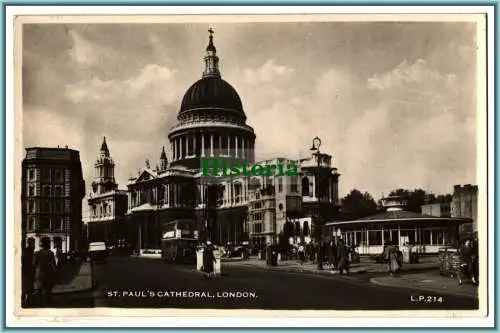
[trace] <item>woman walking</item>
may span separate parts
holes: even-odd
[[[203,270],[205,274],[205,276],[208,280],[214,276],[214,264],[216,261],[216,259],[214,255],[214,249],[211,242],[207,240],[206,246],[203,252]]]
[[[337,270],[337,249],[336,245],[334,241],[331,241],[330,244],[328,254],[328,260],[330,268],[332,273],[336,270]]]
[[[477,280],[475,272],[475,257],[473,248],[470,240],[466,240],[459,250],[461,259],[464,263],[465,266],[464,269],[466,276],[471,279],[473,284],[477,284]],[[459,284],[462,284],[461,274],[458,274],[459,278]]]
[[[384,253],[384,258],[388,263],[388,269],[389,275],[393,276],[399,269],[400,267],[398,261],[398,251],[396,247],[392,244],[388,244],[385,248]]]

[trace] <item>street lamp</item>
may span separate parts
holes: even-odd
[[[316,218],[317,220],[317,227],[320,226],[319,235],[319,240],[318,244],[319,248],[318,251],[317,266],[318,270],[323,270],[322,259],[323,233],[321,222],[320,205],[319,180],[320,182],[320,151],[319,149],[321,145],[321,141],[319,137],[315,137],[312,142],[312,147],[309,149],[312,151],[316,151],[317,165],[315,187],[315,195],[317,199],[317,209],[318,209]]]

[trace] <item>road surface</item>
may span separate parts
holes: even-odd
[[[418,310],[439,309],[443,310],[478,309],[478,300],[470,297],[407,289],[378,286],[370,283],[367,276],[312,275],[305,273],[294,273],[251,268],[228,267],[227,275],[209,280],[189,266],[178,266],[166,264],[160,259],[149,259],[129,257],[110,257],[107,264],[93,264],[92,274],[97,286],[96,291],[55,296],[53,307],[92,307],[187,308],[239,309],[324,310]],[[421,296],[425,296],[426,301],[419,301]]]

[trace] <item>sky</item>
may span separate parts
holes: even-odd
[[[321,151],[332,155],[334,164],[340,173],[339,190],[342,197],[354,188],[371,193],[376,199],[396,188],[423,188],[437,194],[451,193],[454,184],[476,183],[476,28],[474,23],[304,22],[294,23],[143,24],[30,24],[23,27],[23,146],[66,146],[79,150],[88,194],[93,177],[93,167],[104,135],[116,166],[115,174],[121,188],[125,188],[128,178],[144,167],[147,158],[156,166],[163,146],[170,151],[167,137],[170,127],[174,125],[183,95],[190,85],[201,78],[209,26],[215,29],[214,41],[220,61],[221,76],[239,92],[249,124],[256,132],[256,160],[279,156],[294,158],[307,156],[314,136],[322,139]]]

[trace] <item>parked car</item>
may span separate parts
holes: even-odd
[[[94,242],[89,244],[89,257],[91,262],[101,262],[105,263],[107,260],[107,256],[108,258],[109,251],[106,246],[105,242]]]

